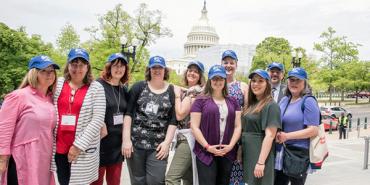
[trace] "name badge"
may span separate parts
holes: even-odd
[[[76,120],[76,116],[74,115],[62,115],[61,122],[61,130],[74,131],[75,129]]]
[[[120,125],[123,124],[123,113],[115,113],[113,116],[114,123],[112,124],[116,125]]]
[[[145,111],[146,113],[157,114],[158,112],[159,105],[157,104],[152,103],[154,102],[149,102],[146,106]]]

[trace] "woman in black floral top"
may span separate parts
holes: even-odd
[[[176,141],[177,139],[176,151],[167,174],[166,177],[166,185],[180,185],[182,180],[183,185],[198,185],[197,176],[196,166],[195,161],[195,156],[192,150],[194,146],[195,140],[191,132],[190,125],[190,110],[192,103],[197,95],[201,93],[203,88],[202,88],[205,83],[205,78],[203,74],[204,70],[204,67],[202,63],[198,61],[189,62],[187,69],[184,74],[184,85],[189,89],[181,89],[181,87],[175,87],[176,101],[176,114],[177,120],[181,120],[179,122]],[[194,161],[194,164],[191,163]]]
[[[145,73],[145,81],[141,81],[134,84],[130,90],[128,108],[124,121],[123,138],[123,147],[122,152],[127,159],[130,176],[131,184],[140,185],[152,184],[159,185],[164,184],[165,174],[170,144],[172,140],[177,127],[176,120],[174,87],[166,82],[169,77],[169,72],[166,66],[164,58],[158,56],[150,58],[148,66]]]

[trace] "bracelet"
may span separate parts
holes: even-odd
[[[265,165],[265,164],[257,162],[258,165]]]
[[[207,143],[204,147],[204,148],[207,152],[210,145]]]
[[[0,159],[0,163],[7,162],[8,162],[8,159]]]

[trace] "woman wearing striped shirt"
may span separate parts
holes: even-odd
[[[58,180],[61,185],[76,184],[88,184],[98,179],[99,158],[100,136],[100,130],[104,123],[106,104],[104,89],[100,83],[93,80],[91,72],[91,66],[89,62],[89,54],[83,49],[71,49],[68,55],[68,61],[65,67],[64,74],[64,78],[59,78],[54,99],[57,110],[57,126],[55,130],[55,141],[53,150],[55,153],[51,168],[57,172]]]

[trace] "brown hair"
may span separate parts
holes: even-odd
[[[312,88],[307,81],[308,80],[304,80],[304,89],[300,92],[300,96],[302,97],[306,95],[312,95]],[[285,94],[286,96],[290,96],[291,98],[292,95],[289,89],[288,85],[288,83],[285,91]]]
[[[18,89],[20,89],[24,88],[28,86],[32,86],[30,87],[35,88],[38,86],[38,81],[37,77],[38,73],[40,70],[35,68],[31,69],[30,69],[23,79],[21,84],[19,85]],[[56,85],[57,74],[55,70],[54,73],[55,77],[54,82],[52,85],[48,87],[48,89],[47,93],[53,93],[55,91]]]
[[[188,81],[186,77],[187,76],[187,72],[189,71],[190,66],[196,66],[197,72],[199,75],[199,79],[197,83],[199,85],[203,87],[205,84],[206,83],[204,75],[202,71],[194,64],[192,65],[190,65],[186,70],[183,75],[183,79],[182,80],[184,85],[187,87],[189,86]]]
[[[72,63],[80,61],[84,63],[85,64],[87,64],[88,70],[83,80],[83,83],[86,84],[90,84],[94,79],[92,73],[92,71],[91,66],[89,62],[81,58],[75,58],[77,59],[73,59],[71,62],[67,62],[64,69],[64,77],[66,81],[70,81],[71,79],[71,77],[69,71],[69,67],[68,67],[70,63]]]
[[[211,84],[211,79],[208,79],[204,89],[204,95],[208,96],[212,96],[213,92],[213,90]],[[225,83],[223,88],[222,90],[222,94],[225,99],[228,95],[228,92],[227,81],[225,78]]]
[[[271,89],[271,84],[268,80],[264,79],[267,84],[261,100],[259,101],[258,101],[256,96],[252,91],[251,85],[252,83],[250,80],[248,94],[248,99],[247,104],[244,108],[243,111],[243,115],[247,114],[248,113],[259,113],[264,107],[266,105],[272,101],[273,101],[272,95],[271,93],[272,87]]]
[[[152,68],[146,67],[145,74],[145,79],[146,81],[150,81],[151,79],[150,69]],[[165,69],[164,78],[163,80],[167,81],[169,78],[169,69],[166,67]]]
[[[101,78],[107,81],[110,81],[108,80],[112,79],[111,69],[112,65],[119,64],[117,63],[121,62],[121,64],[125,66],[125,72],[123,76],[120,80],[121,83],[124,84],[128,83],[129,79],[129,66],[121,59],[117,59],[111,62],[106,63],[104,68],[100,75]]]

